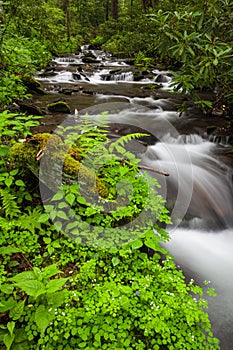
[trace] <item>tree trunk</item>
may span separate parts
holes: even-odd
[[[66,19],[66,27],[67,37],[67,41],[70,41],[71,31],[70,14],[70,0],[64,0],[65,9]]]
[[[0,2],[0,24],[5,24],[5,18],[4,13],[3,6]]]
[[[105,11],[105,20],[108,21],[109,19],[109,0],[106,0]]]
[[[142,0],[143,10],[144,8],[145,13],[147,13],[149,8],[152,7],[153,9],[154,5],[154,0]]]
[[[114,20],[118,20],[118,16],[119,4],[119,0],[112,0],[112,17]]]
[[[131,0],[130,3],[130,16],[132,19],[133,15],[133,0]]]

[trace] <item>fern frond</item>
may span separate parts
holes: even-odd
[[[14,222],[15,226],[19,227],[24,230],[28,230],[29,232],[34,233],[36,229],[41,229],[41,223],[39,222],[39,218],[41,214],[41,211],[35,208],[31,212],[27,214],[27,213],[21,216],[16,220]]]
[[[4,210],[5,216],[11,219],[18,216],[21,212],[19,207],[16,201],[16,197],[10,193],[11,192],[7,189],[0,189],[1,204],[0,208]]]
[[[123,153],[123,149],[125,151],[127,151],[122,148],[126,145],[125,144],[132,140],[138,139],[142,137],[149,136],[148,134],[140,133],[133,133],[131,134],[125,135],[121,137],[114,142],[109,146],[109,152],[113,152],[115,148],[115,150],[120,153]]]

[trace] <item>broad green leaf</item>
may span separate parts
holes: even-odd
[[[46,286],[47,292],[48,293],[53,293],[61,289],[64,284],[65,284],[68,279],[69,278],[61,278],[57,279],[54,279],[49,281]]]
[[[28,294],[28,295],[33,297],[36,299],[39,295],[47,293],[44,285],[42,282],[35,280],[27,280],[23,282],[16,283],[15,286],[18,287]]]
[[[72,193],[68,193],[65,197],[66,201],[72,206],[74,204],[75,200],[75,195]]]
[[[10,187],[13,181],[14,180],[10,177],[6,179],[5,182],[6,186],[9,187]]]
[[[15,322],[12,321],[7,323],[7,328],[11,336],[13,335],[14,330],[15,326]]]
[[[131,246],[133,250],[134,249],[137,249],[141,248],[143,244],[142,240],[138,239],[138,240],[133,241]]]
[[[15,253],[20,252],[20,249],[16,248],[17,247],[8,246],[6,247],[1,247],[0,250],[0,255],[11,255]]]
[[[0,307],[0,313],[3,313],[7,311],[12,309],[16,304],[16,301],[11,297],[6,301],[2,301],[2,305]]]
[[[51,317],[47,309],[44,305],[39,305],[37,309],[36,308],[35,317],[35,322],[37,326],[40,333],[44,334],[44,333],[50,322],[51,321]]]
[[[59,307],[64,303],[65,297],[64,290],[56,292],[55,293],[47,294],[47,299],[48,305],[49,305],[54,308],[54,309]]]
[[[25,282],[27,280],[34,280],[36,279],[36,275],[34,271],[25,271],[23,272],[22,272],[14,276],[11,280],[14,282]]]
[[[66,211],[63,211],[59,210],[58,212],[57,210],[56,216],[62,219],[67,220],[68,220],[68,218],[65,212]]]
[[[3,341],[6,346],[6,350],[10,350],[11,348],[11,346],[14,340],[15,336],[14,334],[10,335],[11,334],[5,334],[4,339],[3,337]]]
[[[17,180],[16,179],[15,184],[20,187],[25,187],[25,183],[21,180]]]
[[[24,308],[25,300],[21,301],[19,301],[14,308],[12,308],[9,315],[13,320],[17,320],[21,317],[24,310]]]
[[[47,278],[47,279],[59,273],[61,273],[61,270],[59,270],[56,264],[52,264],[54,265],[50,265],[46,267],[45,267],[42,273],[43,278]]]
[[[43,223],[48,222],[49,218],[49,215],[45,213],[43,215],[42,213],[39,217],[38,222]]]
[[[57,192],[54,196],[53,196],[51,200],[54,201],[58,201],[64,198],[64,192],[62,191]]]

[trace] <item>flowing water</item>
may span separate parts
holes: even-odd
[[[103,112],[107,111],[112,130],[122,134],[139,129],[148,132],[153,136],[149,145],[144,149],[138,151],[143,163],[152,168],[170,173],[169,178],[159,174],[155,176],[161,184],[161,193],[166,199],[171,212],[173,224],[167,228],[171,235],[171,240],[166,246],[174,256],[176,261],[184,270],[188,278],[193,278],[201,284],[205,280],[210,280],[211,284],[216,290],[218,297],[209,299],[209,312],[215,334],[221,341],[221,350],[230,350],[233,346],[233,203],[232,176],[232,157],[228,156],[228,151],[233,148],[229,143],[229,135],[222,138],[215,135],[208,135],[207,130],[212,120],[195,112],[192,116],[182,115],[176,110],[176,104],[181,102],[180,96],[171,94],[171,77],[167,71],[152,70],[146,75],[135,81],[135,69],[124,61],[117,60],[101,51],[90,51],[96,58],[96,62],[86,65],[82,61],[86,48],[78,55],[73,55],[54,59],[51,71],[47,75],[43,71],[38,78],[51,95],[35,98],[35,103],[41,106],[48,102],[64,99],[69,103],[72,109],[71,118],[79,113],[80,117],[87,112],[95,119]],[[54,116],[48,115],[45,119],[43,128],[51,129],[63,119],[60,115]],[[69,96],[64,94],[65,89],[71,89]],[[214,120],[214,124],[223,122]],[[151,172],[152,177],[156,175]]]

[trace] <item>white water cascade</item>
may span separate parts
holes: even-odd
[[[230,344],[233,344],[232,319],[233,311],[233,285],[232,281],[233,261],[233,197],[231,171],[228,167],[218,160],[216,155],[221,147],[204,139],[197,135],[180,135],[176,140],[167,134],[162,142],[149,147],[144,157],[145,163],[156,168],[160,167],[171,173],[170,177],[162,187],[167,187],[168,202],[173,200],[175,204],[174,225],[169,228],[171,235],[171,241],[165,245],[174,256],[176,261],[184,270],[186,274],[201,284],[205,280],[211,281],[210,285],[216,289],[217,297],[209,297],[209,311],[214,333],[221,339],[221,350],[231,350]],[[184,216],[182,223],[175,224],[176,215],[184,214],[183,203],[190,197],[190,203]],[[191,163],[187,164],[187,153]],[[179,195],[179,201],[176,201]]]
[[[91,51],[99,62],[87,68],[82,60],[84,52],[89,52],[88,46],[83,46],[81,53],[73,57],[57,58],[52,62],[57,65],[52,68],[52,75],[42,76],[38,78],[51,91],[55,94],[54,99],[62,98],[70,104],[74,110],[79,110],[77,118],[82,118],[86,112],[95,120],[99,118],[102,113],[107,111],[110,125],[119,125],[126,130],[132,131],[134,127],[141,128],[153,136],[152,141],[144,153],[140,154],[143,164],[155,169],[170,173],[168,177],[156,175],[161,185],[161,195],[167,200],[167,204],[170,210],[173,224],[168,227],[172,239],[165,245],[174,256],[177,264],[181,266],[188,278],[194,278],[200,285],[205,280],[210,280],[218,295],[214,298],[209,298],[209,312],[215,336],[221,339],[221,350],[231,350],[233,346],[233,271],[233,199],[231,159],[224,152],[232,141],[232,136],[208,135],[204,133],[213,121],[208,121],[206,116],[200,116],[180,114],[175,106],[181,102],[181,96],[170,94],[172,77],[168,72],[155,69],[151,70],[150,79],[145,78],[139,81],[133,81],[133,73],[135,68],[124,62],[99,51]],[[57,93],[56,86],[73,89],[73,93],[69,95],[62,95],[62,89]],[[153,84],[157,84],[155,90],[151,88]],[[77,91],[80,83],[82,89]]]

